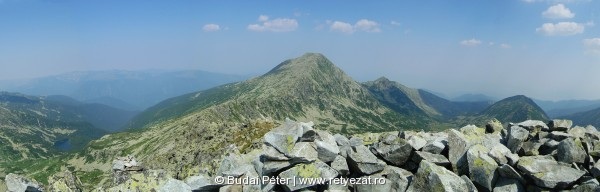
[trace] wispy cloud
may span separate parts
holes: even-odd
[[[372,32],[381,32],[381,30],[378,23],[374,21],[366,19],[360,19],[362,20],[358,20],[353,26],[352,24],[340,21],[328,21],[328,24],[330,24],[330,30],[335,32],[339,32],[349,34],[351,34],[357,31]]]
[[[202,27],[203,31],[208,32],[215,32],[221,30],[221,28],[218,24],[214,24],[210,23],[212,24],[207,24]]]
[[[522,0],[523,2],[530,3],[544,2],[549,3],[570,3],[585,2],[589,2],[592,0]]]
[[[402,23],[393,20],[389,22],[391,23],[389,24],[396,26],[400,26],[401,24]]]
[[[579,34],[583,33],[585,29],[585,25],[583,24],[572,22],[561,22],[557,23],[546,23],[541,26],[542,27],[536,28],[536,32],[549,36],[567,36]]]
[[[507,49],[511,48],[512,46],[508,44],[504,43],[502,43],[501,45],[500,43],[500,48]]]
[[[480,45],[482,42],[481,41],[474,38],[468,40],[464,40],[460,42],[459,41],[460,45],[471,47],[474,47]]]
[[[583,40],[583,44],[585,47],[585,53],[588,54],[600,55],[600,38],[592,38],[590,39],[585,39]]]
[[[572,18],[576,15],[570,11],[571,10],[567,8],[563,5],[565,4],[558,4],[548,8],[546,11],[542,12],[542,16],[546,18],[553,19],[567,19]]]
[[[298,24],[297,20],[293,19],[285,18],[279,18],[273,19],[271,20],[268,16],[264,15],[260,15],[257,20],[261,23],[259,24],[252,24],[248,25],[247,29],[251,31],[260,32],[287,32],[294,31],[298,28]]]

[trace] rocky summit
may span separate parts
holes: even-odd
[[[120,157],[113,161],[113,176],[111,185],[107,188],[98,188],[94,191],[416,191],[596,191],[600,190],[600,132],[594,127],[572,127],[570,120],[552,120],[546,123],[532,120],[500,127],[497,120],[490,121],[486,128],[471,125],[439,132],[410,131],[356,134],[349,137],[315,129],[312,122],[297,122],[287,119],[283,124],[266,133],[263,138],[261,147],[242,154],[233,146],[227,149],[228,155],[222,160],[215,174],[200,174],[180,180],[171,177],[162,169],[147,169],[132,156]],[[71,172],[65,171],[49,177],[49,187],[15,174],[7,175],[5,181],[8,191],[81,191],[81,182]]]

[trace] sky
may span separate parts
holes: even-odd
[[[468,0],[454,1],[430,0],[408,1],[370,1],[366,2],[334,0],[328,1],[240,1],[182,0],[178,1],[136,0],[0,0],[0,79],[31,78],[74,71],[97,70],[193,69],[232,74],[263,74],[284,60],[300,56],[306,52],[320,52],[357,81],[369,81],[383,76],[411,87],[436,91],[452,97],[465,93],[481,93],[500,98],[520,94],[540,99],[554,100],[567,99],[600,99],[600,25],[600,0]]]

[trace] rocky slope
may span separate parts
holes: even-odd
[[[553,120],[546,123],[532,119],[503,127],[499,121],[490,121],[484,129],[471,125],[458,129],[451,129],[441,132],[421,132],[409,131],[359,134],[348,137],[313,128],[313,122],[304,123],[288,120],[280,126],[264,134],[261,147],[241,154],[234,146],[226,148],[228,155],[222,160],[216,172],[212,173],[205,172],[180,180],[170,177],[165,170],[147,169],[132,157],[118,158],[112,162],[112,176],[110,184],[103,188],[95,188],[96,191],[287,191],[411,191],[555,191],[561,190],[576,191],[600,191],[600,140],[600,132],[594,127],[573,127],[571,120]],[[52,177],[49,188],[58,187],[80,189],[78,179],[67,172]],[[19,187],[43,189],[40,184],[17,175],[8,175],[5,180],[9,190]]]

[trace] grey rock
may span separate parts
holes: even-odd
[[[582,127],[577,126],[575,127],[574,127],[568,130],[568,134],[572,135],[574,137],[583,139],[584,137],[585,139],[586,133],[586,129]]]
[[[460,177],[454,173],[450,171],[445,168],[426,161],[420,161],[419,168],[416,174],[407,191],[411,191],[415,192],[422,191],[468,191],[468,187],[466,182]]]
[[[521,157],[517,165],[518,169],[523,172],[531,178],[537,186],[549,188],[563,189],[567,187],[584,175],[586,171],[581,171],[559,163],[548,156],[525,156]]]
[[[527,130],[518,126],[512,126],[510,128],[508,137],[507,146],[511,151],[512,153],[516,153],[520,150],[523,143],[528,137],[529,133]]]
[[[283,179],[295,180],[295,186],[294,183],[289,183],[283,186],[286,191],[294,191],[302,189],[316,185],[316,183],[311,183],[301,182],[300,180],[304,178],[315,178],[332,179],[338,175],[337,171],[330,167],[326,164],[320,161],[316,161],[309,164],[298,164],[291,168],[284,171],[279,174],[279,177]]]
[[[306,161],[312,162],[313,161],[317,160],[319,156],[316,147],[314,143],[310,142],[297,142],[289,155],[296,158],[300,158]]]
[[[499,164],[506,164],[515,165],[518,160],[519,160],[519,156],[517,154],[511,153],[511,152],[506,146],[499,144],[491,147],[489,153],[487,154]]]
[[[392,191],[403,192],[401,191],[406,191],[410,183],[410,178],[412,181],[412,173],[411,173],[406,170],[397,167],[391,166],[386,166],[382,172],[381,174],[386,178],[387,178],[390,183]]]
[[[355,191],[358,192],[366,192],[383,191],[381,192],[393,191],[392,188],[392,181],[386,178],[379,174],[376,175],[359,177],[362,180],[370,179],[373,180],[382,180],[386,182],[382,184],[358,184],[354,185]]]
[[[548,126],[549,127],[551,131],[565,131],[572,127],[573,123],[571,120],[559,119],[556,119],[549,121]]]
[[[9,192],[20,192],[29,191],[34,192],[39,191],[43,191],[43,187],[40,183],[33,179],[29,179],[17,174],[9,173],[5,178],[5,183],[7,188]]]
[[[600,177],[600,160],[596,162],[590,170],[590,172],[592,175],[592,176],[596,177]]]
[[[476,187],[472,181],[465,175],[463,175],[462,174],[461,179],[463,179],[467,185],[468,191],[469,192],[476,192],[478,191]]]
[[[433,141],[428,141],[424,147],[423,146],[422,151],[431,153],[436,154],[440,154],[445,148],[446,147],[443,141],[437,140],[431,140]]]
[[[488,156],[489,149],[483,146],[478,144],[473,146],[468,150],[467,155],[468,164],[470,173],[469,175],[472,181],[480,186],[484,188],[488,191],[492,191],[495,183],[498,178],[498,173],[495,171],[498,166],[495,160]]]
[[[357,137],[353,137],[349,139],[349,144],[351,147],[360,146],[364,145],[364,143],[362,139]]]
[[[321,161],[326,162],[330,162],[334,160],[339,153],[340,151],[337,145],[337,143],[335,137],[325,131],[317,130],[317,134],[318,134],[320,139],[316,140],[315,143],[317,147],[318,157]]]
[[[386,165],[383,161],[379,160],[375,155],[371,153],[367,147],[362,145],[354,147],[353,151],[348,154],[348,160],[349,166],[353,172],[355,171],[358,173],[368,175],[383,170]]]
[[[79,192],[83,191],[83,185],[81,181],[74,175],[70,172],[70,171],[67,170],[56,173],[48,178],[48,186],[46,189],[49,191],[62,191]]]
[[[413,147],[403,139],[397,138],[391,141],[380,142],[373,145],[372,148],[375,152],[378,155],[388,162],[392,163],[394,165],[398,166],[402,166],[410,157]]]
[[[263,162],[262,170],[262,174],[263,176],[267,176],[279,171],[285,168],[292,166],[292,165],[293,164],[288,161],[265,161],[267,162]]]
[[[412,135],[406,140],[415,150],[419,150],[425,146],[427,144],[427,140],[426,140],[420,136],[416,135]]]
[[[539,148],[545,143],[547,139],[545,140],[540,141],[538,140],[530,140],[523,143],[522,146],[523,151],[526,156],[535,156],[540,154],[539,152]]]
[[[520,127],[527,129],[527,130],[537,132],[534,130],[548,131],[549,129],[549,128],[544,122],[537,120],[527,120],[516,124]]]
[[[416,163],[420,163],[420,161],[425,160],[440,166],[447,166],[451,165],[447,158],[445,156],[438,154],[434,154],[426,152],[416,151],[412,158]]]
[[[498,172],[501,177],[511,179],[515,179],[519,181],[524,184],[526,181],[524,177],[516,170],[511,166],[507,164],[500,165],[497,169]]]
[[[294,147],[295,144],[304,133],[304,127],[305,123],[299,123],[286,119],[286,122],[280,126],[266,133],[264,137],[265,144],[272,146],[280,152],[287,155]]]
[[[194,176],[188,177],[185,181],[185,183],[192,189],[198,189],[200,188],[211,184],[211,179],[210,178],[203,175],[196,175],[198,176]]]
[[[338,146],[346,146],[350,145],[350,143],[348,138],[344,136],[339,134],[334,134],[336,135],[333,135]]]
[[[267,160],[282,161],[286,161],[290,159],[289,157],[278,151],[278,150],[271,146],[267,145],[263,145],[263,154],[261,154],[261,157],[267,159]]]
[[[454,171],[459,174],[468,174],[468,169],[467,160],[465,155],[468,149],[472,145],[470,142],[465,136],[465,135],[458,131],[451,129],[449,131],[448,143],[449,149],[448,159],[450,162]]]
[[[157,191],[160,192],[188,192],[192,190],[192,188],[184,182],[176,179],[171,178],[163,185],[159,186]]]
[[[502,131],[503,127],[501,122],[495,118],[493,118],[487,122],[485,128],[486,126],[486,132],[489,133],[500,133]]]
[[[560,142],[557,148],[557,160],[562,162],[569,163],[584,163],[585,160],[587,155],[580,140],[576,139],[569,138]]]
[[[561,141],[567,138],[573,137],[573,136],[567,133],[558,131],[552,131],[550,134],[550,138],[552,138],[552,139],[557,141]]]
[[[336,170],[337,170],[340,175],[345,176],[349,175],[349,167],[345,158],[341,156],[337,156],[331,164],[331,167]]]
[[[493,192],[524,192],[528,191],[526,189],[518,180],[514,179],[504,178],[500,178],[497,182],[493,190]]]

